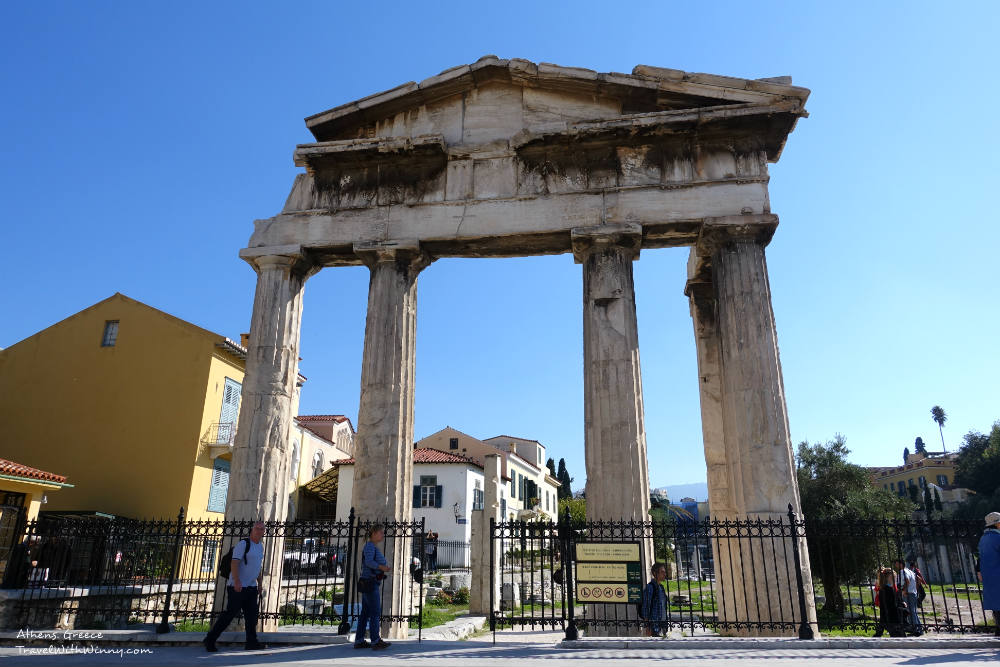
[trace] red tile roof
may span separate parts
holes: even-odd
[[[472,459],[452,453],[430,448],[418,448],[414,450],[414,464],[466,464],[481,468],[483,467]],[[337,460],[332,462],[333,465],[353,465],[356,459],[352,458]]]
[[[300,415],[295,418],[302,422],[327,422],[342,423],[349,420],[346,416],[342,415]]]
[[[58,483],[65,483],[67,477],[31,467],[4,459],[0,459],[0,474],[22,477]]]

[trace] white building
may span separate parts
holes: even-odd
[[[289,498],[288,521],[304,515],[332,514],[332,509],[324,513],[319,506],[326,502],[332,504],[336,489],[334,484],[333,494],[324,494],[325,485],[312,485],[317,488],[312,491],[308,485],[329,470],[335,461],[346,459],[352,456],[354,447],[354,429],[349,419],[342,415],[301,415],[294,420],[292,431],[292,447],[290,467],[290,486],[293,490]]]
[[[469,543],[471,536],[470,511],[482,508],[484,476],[482,466],[470,458],[454,453],[428,448],[416,448],[414,452],[413,481],[413,518],[417,521],[424,519],[425,531],[438,533],[439,542],[454,542]],[[334,465],[339,471],[336,518],[346,521],[350,514],[353,485],[354,458],[334,461]],[[356,515],[364,519],[364,508],[355,508]],[[439,563],[441,559],[443,549],[439,549]]]

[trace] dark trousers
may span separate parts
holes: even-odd
[[[379,583],[375,583],[372,591],[363,593],[361,611],[358,619],[355,643],[359,644],[365,640],[366,629],[370,633],[371,643],[375,644],[380,640],[381,604],[381,587]]]
[[[214,643],[237,615],[242,610],[246,629],[246,644],[251,646],[257,644],[256,626],[258,621],[259,605],[258,590],[256,586],[242,588],[241,592],[236,592],[232,586],[227,586],[228,600],[227,608],[220,616],[206,637],[207,642]]]

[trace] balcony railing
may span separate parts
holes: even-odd
[[[230,446],[234,444],[236,432],[236,423],[229,422],[223,423],[212,423],[208,428],[202,438],[202,443],[212,446]]]

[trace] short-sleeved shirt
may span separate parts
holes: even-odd
[[[899,571],[898,580],[898,585],[901,590],[908,594],[917,595],[917,582],[915,574],[909,569],[905,567]]]
[[[232,561],[238,563],[240,582],[243,587],[256,587],[261,570],[264,553],[263,545],[259,542],[255,543],[248,538],[239,541],[233,548]],[[228,586],[235,585],[231,572],[228,579]],[[246,554],[246,562],[243,561]],[[249,544],[249,551],[246,550]]]

